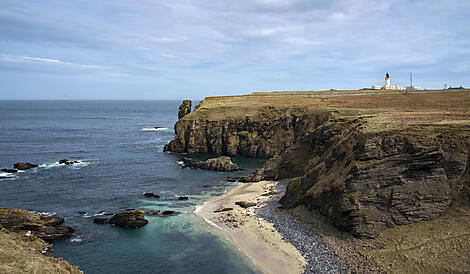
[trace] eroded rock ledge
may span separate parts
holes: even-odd
[[[435,219],[444,213],[456,199],[470,199],[469,178],[470,124],[468,105],[470,95],[461,92],[463,103],[449,101],[449,97],[438,95],[426,95],[426,101],[417,107],[412,101],[423,99],[404,95],[361,96],[331,100],[326,103],[322,99],[306,98],[281,98],[285,101],[264,97],[254,98],[249,97],[229,98],[214,102],[206,99],[194,111],[178,121],[175,127],[176,137],[165,147],[166,151],[223,155],[241,155],[255,157],[271,158],[261,169],[243,180],[247,181],[272,180],[291,178],[286,194],[281,200],[283,207],[288,208],[305,205],[324,214],[339,228],[359,237],[375,238],[383,228]],[[260,106],[246,108],[247,102],[256,103]]]

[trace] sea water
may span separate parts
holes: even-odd
[[[0,172],[0,206],[19,208],[65,217],[66,225],[73,226],[78,236],[54,243],[54,256],[63,258],[80,267],[86,273],[259,273],[254,264],[238,250],[214,232],[214,228],[193,213],[205,200],[220,195],[237,184],[226,181],[227,176],[241,176],[260,166],[261,161],[242,158],[234,158],[246,171],[230,173],[183,169],[177,162],[182,155],[163,152],[163,146],[174,137],[173,126],[177,119],[178,101],[0,101],[0,168],[12,168],[13,163],[21,161],[39,164],[38,168],[11,175]],[[93,224],[93,217],[110,215],[130,208],[148,210],[175,210],[179,215],[167,217],[147,216],[149,224],[139,229],[124,229],[109,225]],[[61,158],[80,162],[70,166],[58,164]],[[152,192],[161,195],[160,199],[143,197],[143,192]],[[190,200],[182,201],[176,200],[180,196],[188,196]]]

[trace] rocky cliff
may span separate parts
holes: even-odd
[[[175,125],[175,138],[163,150],[181,153],[185,152],[190,154],[203,153],[232,156],[239,155],[261,158],[269,158],[284,151],[295,143],[304,132],[311,130],[321,124],[328,119],[329,113],[303,108],[278,108],[266,106],[251,115],[230,117],[231,115],[213,118],[202,107],[180,119]]]
[[[355,236],[373,238],[384,228],[434,219],[442,215],[456,199],[469,199],[470,103],[470,93],[457,93],[452,97],[442,94],[426,94],[412,95],[350,96],[342,98],[314,98],[302,96],[259,96],[228,98],[214,102],[206,100],[192,113],[179,120],[175,127],[176,137],[164,149],[169,151],[195,153],[210,153],[220,155],[243,155],[253,157],[272,157],[260,170],[247,177],[245,181],[291,178],[286,195],[281,201],[283,207],[288,208],[305,205],[326,215],[339,228],[350,232]]]

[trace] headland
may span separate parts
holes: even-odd
[[[262,168],[241,180],[248,182],[289,179],[286,192],[277,204],[294,216],[298,214],[305,224],[329,227],[318,236],[331,245],[331,249],[340,259],[339,265],[343,270],[354,269],[354,263],[347,259],[356,256],[372,262],[368,272],[385,272],[470,271],[469,262],[463,254],[468,254],[470,239],[467,232],[470,224],[469,198],[470,194],[469,172],[470,156],[470,90],[447,90],[398,92],[388,91],[357,90],[353,91],[295,92],[255,93],[243,96],[209,97],[196,106],[194,111],[181,117],[175,126],[176,138],[165,147],[166,151],[192,153],[206,153],[231,156],[240,155],[270,159]]]

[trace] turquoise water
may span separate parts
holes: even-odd
[[[226,181],[226,176],[241,176],[260,166],[262,161],[238,157],[233,160],[246,169],[242,172],[228,173],[181,169],[177,161],[182,155],[163,153],[163,146],[171,140],[174,133],[172,129],[177,117],[178,101],[0,101],[0,168],[10,168],[14,162],[23,161],[39,164],[39,168],[20,173],[9,179],[0,179],[0,206],[28,209],[66,217],[66,224],[76,228],[78,237],[54,243],[55,256],[63,257],[82,268],[87,273],[259,273],[253,263],[225,240],[213,233],[213,229],[203,220],[193,214],[194,209],[206,200],[223,193],[236,185]],[[123,229],[108,225],[97,225],[92,222],[93,216],[122,211],[129,208],[144,209],[174,210],[181,214],[169,217],[146,216],[150,223],[143,228],[135,230]],[[83,162],[76,166],[61,166],[56,163],[64,158]],[[161,196],[159,200],[143,198],[142,192],[154,192]],[[177,196],[190,196],[188,201],[177,201]],[[163,129],[154,130],[155,125]]]

